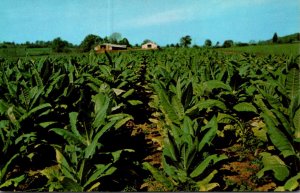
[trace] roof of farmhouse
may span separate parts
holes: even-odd
[[[125,48],[128,46],[126,45],[122,45],[107,43],[102,44],[100,45],[107,45],[112,47]]]

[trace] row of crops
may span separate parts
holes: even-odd
[[[32,59],[26,58],[15,61],[0,59],[0,190],[17,191],[179,191],[241,190],[256,191],[281,190],[298,190],[300,177],[300,68],[299,57],[277,56],[258,57],[247,54],[231,56],[220,54],[212,50],[198,49],[171,49],[158,51],[130,52],[94,55]],[[145,140],[152,130],[158,131],[156,141],[160,146],[154,150],[159,156],[156,164],[146,159],[152,152]],[[140,135],[132,135],[133,130],[139,130]],[[147,131],[140,128],[142,124],[146,125]]]

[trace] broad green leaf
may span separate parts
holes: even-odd
[[[77,123],[78,112],[73,112],[69,113],[70,126],[71,126],[72,133],[76,135],[77,137],[81,137],[81,136],[78,130],[77,129],[76,123]]]
[[[215,116],[208,122],[210,123],[206,123],[208,124],[202,128],[201,127],[201,131],[208,129],[209,129],[202,138],[198,146],[198,151],[200,152],[206,144],[210,144],[213,139],[216,135],[218,129],[218,125],[216,117]]]
[[[118,96],[124,92],[125,92],[125,90],[114,88],[112,88],[113,92]]]
[[[232,90],[230,86],[229,85],[224,83],[224,82],[217,80],[210,80],[205,82],[204,81],[203,85],[206,89],[211,90],[216,89],[220,89],[220,88],[230,91]]]
[[[8,109],[9,108],[9,104],[3,100],[1,98],[0,103],[0,115],[5,113]]]
[[[144,168],[151,172],[151,173],[156,180],[160,182],[166,187],[170,190],[172,190],[173,186],[172,181],[162,174],[157,169],[147,162],[143,162],[142,164]]]
[[[87,192],[91,192],[92,191],[96,188],[100,186],[100,182],[97,182],[91,186],[87,191]]]
[[[136,91],[133,89],[131,89],[129,90],[122,95],[123,98],[126,98],[134,93]]]
[[[12,185],[15,187],[17,187],[19,184],[21,182],[26,179],[26,178],[25,174],[11,179],[6,180],[3,184],[0,185],[0,188],[8,187]]]
[[[298,182],[300,179],[300,173],[298,173],[298,174],[294,176],[288,180],[286,182],[284,186],[284,189],[289,191],[293,191],[296,190],[297,186],[299,189],[299,182]]]
[[[184,118],[184,108],[182,104],[181,105],[181,100],[179,99],[175,96],[173,96],[171,101],[171,105],[172,105],[180,121]]]
[[[38,111],[43,109],[47,109],[51,107],[51,104],[47,103],[43,104],[42,104],[32,109],[27,113],[20,117],[20,121],[24,120],[25,119],[31,115],[32,114]]]
[[[284,181],[289,175],[289,171],[287,167],[283,161],[277,156],[276,155],[272,155],[269,153],[264,152],[260,154],[262,156],[262,160],[264,167],[256,174],[258,178],[259,178],[263,177],[264,173],[265,172],[270,170],[273,171],[274,176],[277,180],[282,181]]]
[[[180,124],[179,118],[175,110],[171,104],[165,91],[162,87],[159,81],[158,83],[158,80],[154,86],[154,88],[155,90],[158,95],[160,102],[160,104],[162,108],[162,110],[166,117],[166,121],[168,125],[170,125],[174,123],[179,124]]]
[[[96,115],[94,120],[92,124],[95,129],[99,128],[100,126],[104,124],[105,119],[107,115],[107,111],[110,104],[110,98],[104,94],[103,93],[99,93],[99,94],[92,96],[92,100],[94,103],[95,104],[94,111]]]
[[[193,178],[197,177],[203,173],[207,168],[212,161],[214,165],[215,164],[220,161],[229,158],[226,155],[222,154],[218,156],[217,154],[214,154],[209,156],[197,166],[196,167],[192,172],[192,173],[189,175]],[[208,177],[207,181],[209,179]]]
[[[279,149],[284,157],[287,157],[291,155],[295,155],[295,152],[293,147],[291,143],[287,137],[283,132],[278,129],[276,125],[278,124],[278,120],[273,118],[265,113],[261,113],[261,115],[263,118],[267,126],[268,130],[267,132],[270,138],[270,139],[275,146],[276,147]],[[275,123],[276,121],[277,123]]]
[[[16,154],[10,158],[5,164],[3,167],[2,169],[1,167],[0,174],[0,181],[2,181],[6,174],[8,168],[13,160],[18,156],[20,155],[18,154]]]
[[[107,165],[101,164],[97,164],[96,166],[97,168],[92,175],[88,178],[87,182],[83,185],[83,187],[87,187],[90,184],[96,181],[102,177],[107,176],[113,174],[116,170],[117,168],[111,166],[111,162],[110,164],[105,164]]]
[[[139,100],[128,100],[128,104],[129,103],[134,106],[137,105],[143,104],[143,102]]]
[[[286,85],[286,89],[288,93],[291,100],[297,96],[300,92],[300,73],[299,69],[293,68],[289,71],[289,72],[287,76]]]
[[[114,126],[117,130],[119,128],[128,122],[129,120],[133,120],[133,117],[131,115],[127,115],[127,116],[120,120],[118,120]]]
[[[199,181],[196,183],[199,188],[199,191],[209,191],[218,186],[220,185],[217,183],[210,183],[210,182],[215,175],[218,171],[217,170],[213,170],[213,172],[212,172],[204,179],[200,181]]]
[[[233,108],[233,109],[239,112],[252,112],[257,113],[257,109],[250,103],[246,102],[242,102],[238,104],[236,104]]]
[[[94,153],[95,153],[99,138],[108,130],[115,124],[115,121],[112,121],[110,122],[103,127],[95,136],[92,141],[91,144],[88,145],[85,150],[85,158],[93,157],[91,156],[94,155]]]
[[[293,122],[295,130],[294,134],[294,138],[299,139],[300,137],[300,108],[298,108],[298,109],[295,113],[293,120]]]
[[[69,144],[80,144],[85,145],[85,141],[81,138],[78,137],[78,136],[71,132],[64,129],[58,128],[54,128],[49,131],[52,131],[66,139]]]
[[[54,147],[55,148],[56,156],[56,160],[59,165],[60,169],[65,177],[72,179],[74,182],[75,180],[72,174],[71,173],[72,168],[70,166],[68,162],[62,153],[58,149]]]
[[[40,126],[44,128],[46,128],[51,125],[56,123],[58,122],[52,121],[46,121],[48,122],[43,122],[39,123]]]
[[[197,106],[199,110],[200,111],[204,109],[212,108],[213,107],[217,107],[223,110],[226,110],[226,105],[222,102],[218,100],[212,99],[208,99],[204,101],[200,101],[197,105]]]
[[[65,176],[61,182],[62,186],[63,185],[65,191],[77,192],[81,192],[83,191],[83,187],[79,184],[73,179],[66,177]]]

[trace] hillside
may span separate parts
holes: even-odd
[[[278,43],[291,43],[300,41],[300,33],[296,33],[292,34],[284,36],[280,36],[280,34],[278,34]],[[272,39],[268,39],[270,40],[262,41],[262,43],[272,43]]]

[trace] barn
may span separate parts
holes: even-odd
[[[158,47],[158,45],[153,42],[150,42],[146,43],[142,45],[142,49],[157,49]]]
[[[97,52],[101,51],[105,51],[120,50],[126,50],[127,48],[127,46],[125,45],[121,45],[106,43],[104,44],[98,45],[93,49]]]

